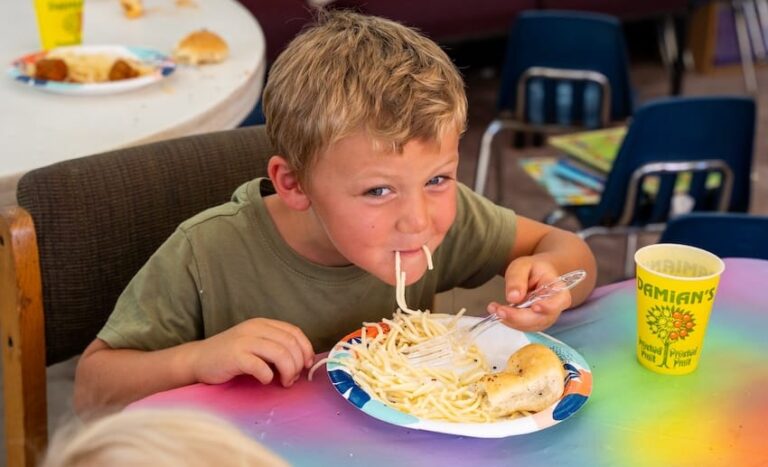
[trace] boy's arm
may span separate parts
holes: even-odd
[[[129,403],[154,393],[190,384],[195,382],[190,367],[182,362],[187,356],[186,347],[191,344],[185,344],[157,351],[142,351],[130,349],[113,349],[100,339],[95,339],[86,349],[80,358],[76,372],[74,391],[74,405],[76,412],[82,415],[108,408],[121,408]]]
[[[240,374],[250,374],[264,384],[270,383],[278,371],[283,386],[290,386],[297,380],[303,370],[313,364],[314,352],[309,341],[300,329],[288,323],[264,318],[253,318],[209,338],[155,351],[143,351],[132,349],[113,349],[104,340],[96,339],[90,344],[81,357],[76,371],[74,402],[76,411],[80,413],[106,408],[123,407],[129,403],[154,393],[198,382],[213,384],[223,383]]]
[[[587,244],[574,233],[543,224],[521,216],[517,216],[516,238],[508,257],[506,268],[500,272],[505,278],[505,304],[491,303],[488,308],[489,312],[496,312],[509,326],[526,331],[536,331],[545,329],[553,324],[564,309],[582,303],[589,295],[595,286],[597,273],[596,262],[593,254]],[[576,269],[584,269],[587,275],[583,282],[567,293],[561,293],[535,304],[530,309],[519,309],[507,305],[521,302],[528,292],[555,279],[560,275]]]

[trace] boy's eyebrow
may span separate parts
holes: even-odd
[[[383,179],[391,179],[399,177],[402,172],[402,170],[391,168],[393,167],[366,167],[357,173],[355,178],[362,183],[368,183],[372,179],[378,178]],[[430,176],[444,175],[447,171],[453,171],[458,164],[458,158],[453,158],[449,161],[446,161],[431,168],[429,172]]]
[[[376,167],[367,166],[358,173],[358,176],[383,176],[383,177],[395,175],[399,173],[399,171],[395,170],[390,166],[374,166]],[[433,172],[438,172],[445,169],[449,166],[457,164],[459,160],[459,153],[457,152],[447,156],[433,166],[431,170]]]
[[[457,165],[459,161],[459,157],[457,153],[455,156],[451,157],[451,159],[446,161],[446,162],[436,166],[435,171],[439,171],[442,170],[448,166]]]
[[[450,154],[445,161],[437,166],[437,168],[442,168],[442,167],[458,163],[460,156],[458,151],[455,152]]]

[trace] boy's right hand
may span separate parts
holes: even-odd
[[[223,383],[241,374],[250,374],[264,384],[270,383],[274,377],[274,367],[280,375],[281,384],[286,387],[292,385],[298,378],[303,370],[312,366],[314,359],[314,352],[311,344],[306,336],[297,326],[281,321],[263,318],[253,318],[238,324],[227,330],[196,343],[191,362],[196,381],[211,384]]]

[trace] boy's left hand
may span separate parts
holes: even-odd
[[[544,330],[554,324],[560,316],[561,312],[572,305],[572,297],[570,291],[565,291],[535,303],[529,308],[517,308],[513,305],[522,302],[527,294],[540,286],[544,285],[557,279],[560,275],[553,265],[545,261],[537,261],[531,256],[519,258],[509,264],[505,273],[505,294],[508,304],[500,304],[494,301],[488,305],[488,312],[497,314],[507,326],[527,332]]]

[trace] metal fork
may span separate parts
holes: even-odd
[[[448,363],[456,353],[464,353],[478,336],[500,321],[499,316],[494,313],[467,328],[456,328],[443,335],[434,337],[410,347],[402,352],[408,357],[410,363],[419,366],[435,366]],[[562,275],[558,279],[539,287],[527,295],[522,303],[515,305],[516,308],[527,308],[538,302],[565,290],[571,289],[583,280],[587,273],[583,270],[576,270]]]

